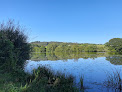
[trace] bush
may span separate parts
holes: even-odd
[[[24,33],[19,25],[16,26],[13,22],[14,21],[9,21],[6,25],[2,24],[1,23],[0,30],[0,49],[1,47],[0,52],[0,64],[2,65],[6,63],[7,64],[6,67],[16,68],[15,67],[15,66],[22,67],[23,64],[25,60],[29,59],[30,47],[30,46],[27,42],[27,37]]]
[[[12,68],[14,68],[16,60],[15,62],[14,60],[14,55],[13,50],[14,46],[13,46],[12,42],[7,39],[4,38],[3,35],[0,35],[0,49],[1,47],[0,52],[0,66],[6,70],[6,69],[10,71],[11,71]]]

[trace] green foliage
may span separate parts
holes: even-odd
[[[112,38],[114,39],[110,39],[109,42],[108,41],[105,45],[110,48],[108,49],[111,51],[113,51],[122,52],[122,38]]]
[[[71,52],[78,52],[79,51],[78,47],[80,47],[76,44],[72,45],[71,46],[71,50],[70,48]]]
[[[37,46],[32,46],[32,52],[46,52],[46,50],[45,46],[41,46],[35,45]]]
[[[32,52],[40,52],[40,48],[38,47],[33,47]]]
[[[11,82],[10,84],[6,84],[6,86],[4,90],[6,92],[21,92],[21,90],[13,84]]]
[[[63,43],[61,44],[57,47],[56,46],[55,52],[69,52],[71,47],[69,47],[71,46],[65,43]]]
[[[90,45],[84,48],[86,49],[83,51],[88,52],[97,52],[97,46],[95,45]]]
[[[46,52],[54,52],[56,48],[58,45],[54,43],[50,44],[48,44],[47,47]]]
[[[80,52],[84,52],[85,47],[81,45],[78,47],[78,51]]]
[[[4,77],[1,78],[2,77],[0,76],[0,82],[4,83],[5,84],[1,87],[0,85],[1,90],[0,88],[0,92],[79,92],[79,90],[73,86],[73,84],[74,78],[71,76],[65,76],[64,74],[58,73],[55,75],[54,76],[53,72],[48,69],[44,67],[39,67],[38,69],[34,70],[33,69],[33,74],[29,75],[25,73],[21,70],[17,70],[12,73],[14,74],[5,75],[4,73]],[[4,79],[5,79],[6,76],[8,76],[8,78],[6,78],[6,80],[2,80],[2,82],[1,79]],[[0,73],[1,74],[1,70]]]
[[[16,63],[15,59],[14,58],[14,52],[13,54],[14,47],[12,43],[12,42],[5,38],[3,34],[1,35],[0,36],[0,49],[1,47],[0,52],[0,64],[1,68],[3,68],[9,71],[11,71],[11,69],[15,67]]]
[[[30,47],[30,46],[27,42],[27,36],[23,33],[21,28],[19,27],[21,26],[15,26],[13,22],[11,21],[10,21],[5,25],[1,24],[0,31],[0,49],[1,47],[0,52],[0,65],[5,65],[6,69],[7,67],[9,71],[11,67],[11,69],[13,69],[17,66],[19,67],[23,67],[22,66],[25,61],[25,60],[29,59]],[[4,64],[6,63],[7,65]]]
[[[53,51],[58,52],[104,52],[113,51],[122,52],[122,38],[114,38],[112,39],[104,45],[100,44],[91,44],[85,43],[87,44],[72,43],[56,42],[32,42],[31,45],[34,49],[33,51],[35,52],[39,51],[37,52],[45,52],[43,51],[48,52],[55,52]],[[34,48],[34,47],[38,47],[39,48]]]
[[[74,88],[73,85],[73,77],[65,77],[65,75],[58,74],[60,75],[55,75],[48,69],[44,67],[40,67],[36,70],[34,70],[33,75],[30,75],[34,77],[31,77],[31,79],[32,80],[30,84],[28,86],[26,92],[31,92],[29,91],[34,92],[79,92],[78,89]]]
[[[48,44],[45,48],[45,46],[34,43],[35,44],[31,43],[31,45],[33,49],[32,51],[35,52],[50,52],[48,53],[52,52],[50,53],[59,52],[78,52],[76,53],[83,52],[103,52],[107,51],[106,47],[103,45],[89,44],[83,44],[71,43],[73,44],[65,43],[56,44],[58,43],[52,43]]]
[[[46,52],[46,50],[45,46],[41,46],[40,48],[40,52]]]
[[[34,41],[36,42],[31,42],[32,45],[44,46],[48,46],[47,45],[55,43],[55,44],[59,45],[63,42],[56,42],[52,41],[50,42],[46,42]]]
[[[105,51],[104,47],[97,47],[97,52],[105,52]]]

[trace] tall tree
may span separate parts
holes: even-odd
[[[51,43],[53,44],[48,44],[46,50],[46,52],[54,52],[55,50],[58,45],[55,43]]]
[[[112,38],[114,39],[110,39],[109,42],[108,41],[105,45],[110,48],[108,49],[112,51],[122,52],[122,38]]]

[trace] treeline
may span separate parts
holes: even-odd
[[[38,41],[30,43],[32,48],[32,52],[122,52],[122,38],[112,38],[114,39],[110,39],[109,42],[108,42],[104,44],[93,44],[83,43],[85,44],[77,43],[72,43],[56,42],[40,42]]]
[[[46,42],[34,41],[36,42],[31,42],[31,44],[36,45],[43,46],[41,45],[46,46],[50,44],[54,44],[54,43],[58,45],[62,44],[60,43],[65,43],[63,42],[55,42],[57,41]],[[66,42],[68,44],[78,44],[80,43],[76,43]]]
[[[104,46],[106,45],[92,44],[85,44],[71,43],[59,43],[61,44],[54,42],[56,43],[51,43],[46,46],[41,44],[35,44],[31,43],[32,48],[32,52],[103,52],[107,51],[107,47]]]

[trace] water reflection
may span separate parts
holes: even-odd
[[[112,65],[113,64],[118,65],[122,65],[122,55],[112,55],[114,56],[110,56],[106,57],[106,60],[110,61]]]
[[[107,76],[111,75],[115,72],[113,71],[120,71],[120,75],[122,78],[122,56],[121,54],[111,53],[32,53],[31,56],[31,60],[27,62],[24,69],[25,69],[25,72],[29,72],[31,73],[33,69],[37,69],[40,66],[45,66],[51,69],[56,74],[57,72],[64,73],[67,75],[72,75],[75,77],[75,81],[78,86],[78,84],[79,82],[82,75],[84,78],[84,86],[90,89],[86,89],[85,92],[115,92],[115,90],[113,89],[107,89],[103,87],[103,84],[106,79],[107,81]]]
[[[79,58],[88,59],[88,58],[93,59],[100,57],[106,57],[106,60],[110,61],[112,65],[113,64],[118,65],[122,65],[122,54],[116,53],[103,53],[91,52],[87,53],[89,52],[85,53],[86,52],[82,53],[62,53],[64,52],[60,53],[59,52],[57,53],[31,53],[31,59],[29,60],[36,61],[45,61],[49,60],[54,61],[59,60],[68,61],[68,59],[74,59],[74,61],[78,61]]]

